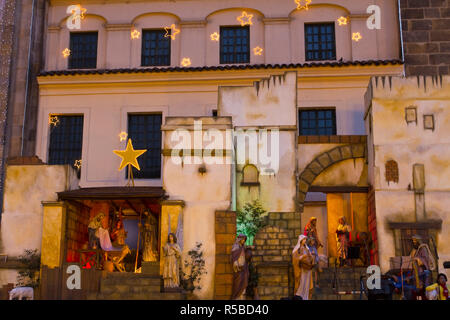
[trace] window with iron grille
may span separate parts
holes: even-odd
[[[48,160],[48,165],[58,165],[69,164],[75,168],[75,161],[82,159],[83,124],[83,115],[68,115],[66,116],[57,116],[58,121],[57,121],[56,125],[50,125],[50,138]],[[78,177],[80,176],[80,171],[77,167]]]
[[[166,32],[163,28],[162,30],[143,30],[142,49],[142,53],[141,62],[142,66],[170,66],[171,44],[171,37],[165,37]]]
[[[98,32],[84,32],[80,33],[70,33],[70,47],[71,53],[69,57],[69,69],[95,69],[97,66],[97,56],[98,36]]]
[[[299,135],[336,135],[336,113],[334,109],[310,109],[306,110],[299,110]]]
[[[335,26],[334,23],[325,23],[323,24],[305,24],[305,41],[306,59],[307,61],[330,60],[336,60]]]
[[[133,147],[137,150],[145,149],[148,151],[137,158],[141,170],[139,171],[133,167],[133,175],[134,179],[159,179],[161,176],[161,152],[162,136],[161,134],[162,114],[128,114],[128,130],[129,138],[132,139]],[[126,174],[128,175],[128,170]]]
[[[220,64],[246,63],[250,63],[250,30],[248,26],[243,27],[239,26],[233,27],[220,27]]]

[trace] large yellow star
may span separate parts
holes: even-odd
[[[311,0],[295,0],[295,2],[297,5],[297,9],[299,10],[303,9],[307,10],[309,9],[308,5],[313,1]]]
[[[138,163],[137,158],[147,151],[148,150],[134,150],[131,139],[128,139],[127,147],[126,150],[121,151],[117,150],[112,151],[117,155],[122,158],[122,161],[118,171],[120,171],[125,167],[128,165],[134,166],[137,170],[141,170]]]

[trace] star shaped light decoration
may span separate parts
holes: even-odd
[[[301,10],[303,9],[307,10],[309,9],[308,5],[313,1],[311,0],[295,0],[295,2],[297,5],[297,10]]]
[[[241,24],[241,26],[251,25],[253,24],[252,22],[253,14],[247,14],[247,12],[245,11],[243,11],[241,17],[240,15],[237,19]]]
[[[353,32],[352,39],[353,41],[357,42],[362,39],[362,37],[360,33],[358,32],[354,33]]]
[[[214,41],[219,41],[220,37],[219,33],[218,32],[214,32],[214,33],[210,35],[211,40]]]
[[[82,7],[81,4],[77,4],[79,5],[76,5],[79,9],[80,14],[77,14],[77,10],[72,10],[72,14],[75,19],[78,15],[81,19],[83,19],[85,18],[85,14],[87,11],[87,9]]]
[[[165,27],[166,35],[165,33],[164,37],[169,37],[173,40],[177,39],[176,38],[176,35],[180,33],[180,30],[176,28],[175,24],[173,24],[169,27]]]
[[[75,160],[74,167],[76,167],[79,171],[81,168],[82,164],[82,160]]]
[[[134,29],[131,33],[131,39],[138,39],[140,38],[140,34],[142,34],[136,29]]]
[[[337,21],[338,21],[339,26],[346,25],[348,24],[348,18],[346,17],[341,16]]]
[[[255,55],[260,56],[262,55],[263,51],[264,50],[260,47],[258,46],[253,49]]]
[[[137,158],[146,152],[148,150],[134,150],[131,139],[128,139],[127,147],[126,150],[114,150],[113,152],[117,155],[122,158],[122,161],[118,170],[120,171],[128,165],[134,166],[137,170],[140,170],[140,167],[138,163]]]
[[[181,65],[184,67],[189,67],[191,65],[191,61],[190,58],[183,58],[181,62]]]
[[[71,54],[71,50],[67,48],[63,50],[62,53],[64,57],[65,58],[69,57]]]
[[[56,127],[59,123],[59,119],[58,116],[56,116],[50,115],[49,118],[49,125],[52,126],[52,125]]]
[[[121,132],[119,135],[120,141],[123,142],[121,141],[126,141],[126,140],[128,136],[129,135],[125,132]]]

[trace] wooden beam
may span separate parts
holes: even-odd
[[[141,212],[137,210],[131,202],[127,199],[124,201],[129,205],[132,210],[134,210],[137,215],[141,214],[139,213]]]
[[[369,187],[349,186],[312,186],[311,185],[307,192],[312,192],[331,193],[368,193],[369,189]]]

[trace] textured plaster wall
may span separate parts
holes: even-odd
[[[183,259],[187,258],[187,252],[195,247],[196,242],[202,242],[207,274],[202,277],[201,285],[202,289],[195,294],[201,299],[212,299],[214,295],[215,253],[215,212],[229,209],[231,204],[231,164],[205,164],[206,173],[201,174],[198,170],[201,164],[194,164],[195,160],[201,163],[206,159],[199,157],[192,159],[192,164],[178,164],[169,156],[164,156],[163,167],[163,186],[166,192],[170,196],[169,200],[183,200],[185,204],[183,211]],[[186,127],[193,126],[193,118],[176,118],[166,124],[168,129],[174,122],[179,127]],[[168,149],[177,148],[178,142],[171,139],[173,131],[169,130],[165,132],[164,146]],[[199,118],[198,120],[203,120],[205,124],[213,122],[212,119]],[[205,127],[205,129],[215,127],[215,124]]]
[[[374,147],[369,156],[369,167],[374,169],[370,174],[375,190],[377,225],[381,267],[385,272],[389,267],[389,258],[395,255],[393,232],[387,226],[387,221],[406,222],[415,222],[415,211],[414,192],[408,190],[408,185],[413,186],[412,170],[414,163],[425,164],[425,206],[427,219],[442,219],[442,228],[438,235],[438,252],[442,271],[442,262],[450,260],[449,216],[450,178],[450,79],[447,75],[441,79],[429,77],[393,78],[383,84],[380,80],[372,79],[368,92],[367,107],[373,117],[373,132],[369,138],[374,142]],[[399,171],[399,183],[385,181],[385,162],[392,159],[398,163]],[[407,124],[405,118],[405,108],[410,106],[417,106],[417,122]],[[434,114],[435,124],[434,131],[424,129],[423,115]]]
[[[41,201],[56,201],[57,197],[56,192],[64,191],[75,187],[77,181],[75,171],[65,166],[36,166],[8,166],[6,170],[6,175],[4,199],[4,209],[2,217],[1,234],[4,251],[9,257],[16,257],[22,254],[25,249],[41,249],[42,228],[43,210]]]

